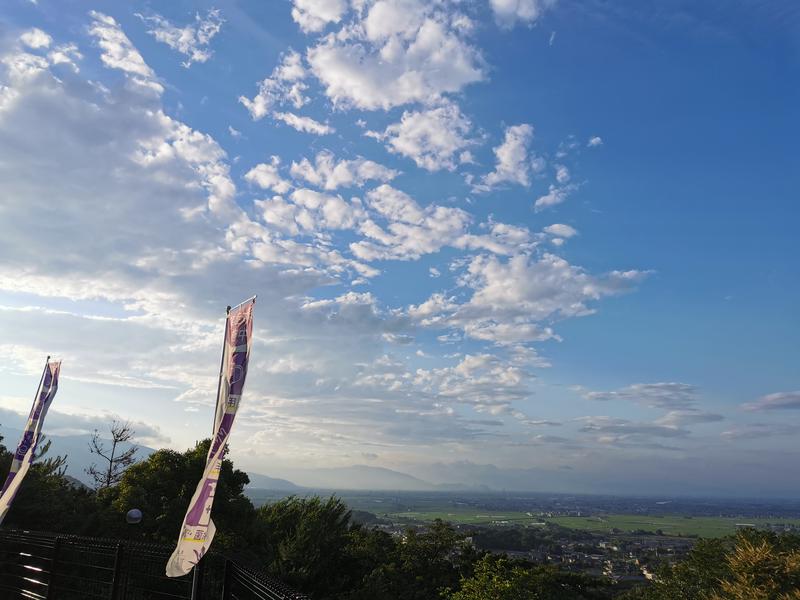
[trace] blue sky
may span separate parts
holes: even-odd
[[[798,373],[800,274],[797,258],[800,11],[787,2],[619,3],[536,0],[293,0],[269,2],[133,2],[124,4],[12,0],[0,10],[0,342],[0,421],[14,425],[25,411],[44,355],[63,355],[63,386],[49,418],[53,433],[86,431],[114,417],[134,420],[143,442],[181,448],[202,437],[210,426],[223,307],[258,292],[253,367],[232,447],[234,459],[254,471],[297,479],[298,469],[369,463],[456,483],[485,483],[489,464],[505,487],[574,491],[791,495],[797,493]]]

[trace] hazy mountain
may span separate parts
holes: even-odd
[[[385,468],[365,465],[354,465],[346,467],[318,468],[308,469],[296,469],[291,471],[291,478],[300,485],[311,488],[361,490],[432,491],[443,489],[437,485],[405,473]]]
[[[250,480],[249,488],[254,488],[271,490],[292,491],[302,490],[303,488],[285,479],[275,478],[256,473],[248,472]]]
[[[88,445],[92,438],[91,434],[82,434],[65,436],[55,435],[47,435],[46,439],[52,442],[48,456],[67,455],[67,465],[66,474],[69,478],[86,485],[91,483],[85,471],[93,462],[97,462],[96,457],[90,453]],[[250,487],[277,490],[296,490],[301,488],[290,481],[270,477],[256,473],[247,473],[251,480]],[[0,435],[4,438],[3,443],[9,450],[13,451],[22,436],[21,430],[0,426]],[[156,450],[140,444],[136,444],[138,448],[136,459],[141,460],[145,459]],[[124,443],[120,445],[122,451],[130,447],[130,444]],[[107,448],[110,444],[110,440],[104,439]]]
[[[67,457],[67,467],[66,474],[85,484],[92,483],[84,471],[93,463],[97,463],[97,458],[89,452],[89,443],[92,438],[91,434],[70,435],[64,436],[46,434],[46,440],[52,441],[48,456],[54,457],[58,455]],[[0,427],[0,433],[4,438],[3,443],[9,450],[13,451],[21,438],[22,434],[21,430]],[[138,461],[146,458],[156,450],[139,444],[134,444],[139,448],[135,456]],[[131,443],[122,443],[119,450],[123,451],[131,447]],[[108,448],[111,444],[110,440],[102,439]]]

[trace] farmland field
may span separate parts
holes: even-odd
[[[431,522],[437,518],[454,523],[477,525],[513,526],[532,526],[544,522],[557,524],[563,527],[601,533],[609,533],[615,529],[625,533],[639,530],[654,533],[660,529],[665,535],[712,537],[720,537],[736,533],[737,524],[752,524],[759,528],[771,523],[785,523],[800,525],[800,519],[773,518],[766,519],[717,517],[690,517],[678,515],[612,515],[577,517],[570,516],[546,518],[521,512],[509,511],[488,511],[484,509],[450,507],[445,510],[435,511],[408,511],[387,513],[381,516],[398,521],[421,522]]]
[[[601,533],[616,529],[626,532],[637,530],[642,530],[652,532],[659,530],[668,535],[695,535],[703,537],[719,537],[735,533],[738,524],[752,524],[758,527],[763,527],[770,523],[787,523],[796,525],[800,524],[800,520],[783,518],[767,519],[716,517],[691,517],[676,515],[655,516],[651,515],[606,515],[602,516],[572,517],[555,517],[547,520],[567,528],[586,530]]]

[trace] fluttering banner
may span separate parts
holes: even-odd
[[[190,503],[182,525],[177,545],[166,566],[166,576],[177,577],[187,574],[199,562],[210,546],[216,530],[210,516],[217,484],[226,446],[234,419],[238,410],[247,371],[252,339],[254,297],[229,311],[227,317],[213,436],[204,472]]]
[[[41,436],[42,429],[47,412],[57,391],[61,361],[50,362],[48,357],[44,370],[23,435],[15,453],[11,466],[10,471],[0,492],[0,524],[2,523],[31,464]]]

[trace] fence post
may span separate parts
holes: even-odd
[[[222,600],[231,600],[232,596],[233,576],[234,565],[230,559],[226,559],[224,567],[224,572],[223,587]]]
[[[191,600],[202,600],[202,595],[203,579],[206,560],[202,557],[195,566],[193,574],[191,596]]]
[[[61,541],[61,537],[56,537],[54,544],[51,562],[47,592],[46,599],[49,600],[55,600],[55,577],[59,552],[60,551]]]
[[[120,583],[122,578],[122,562],[124,546],[122,543],[118,543],[116,550],[110,596],[110,600],[117,600],[119,596]]]

